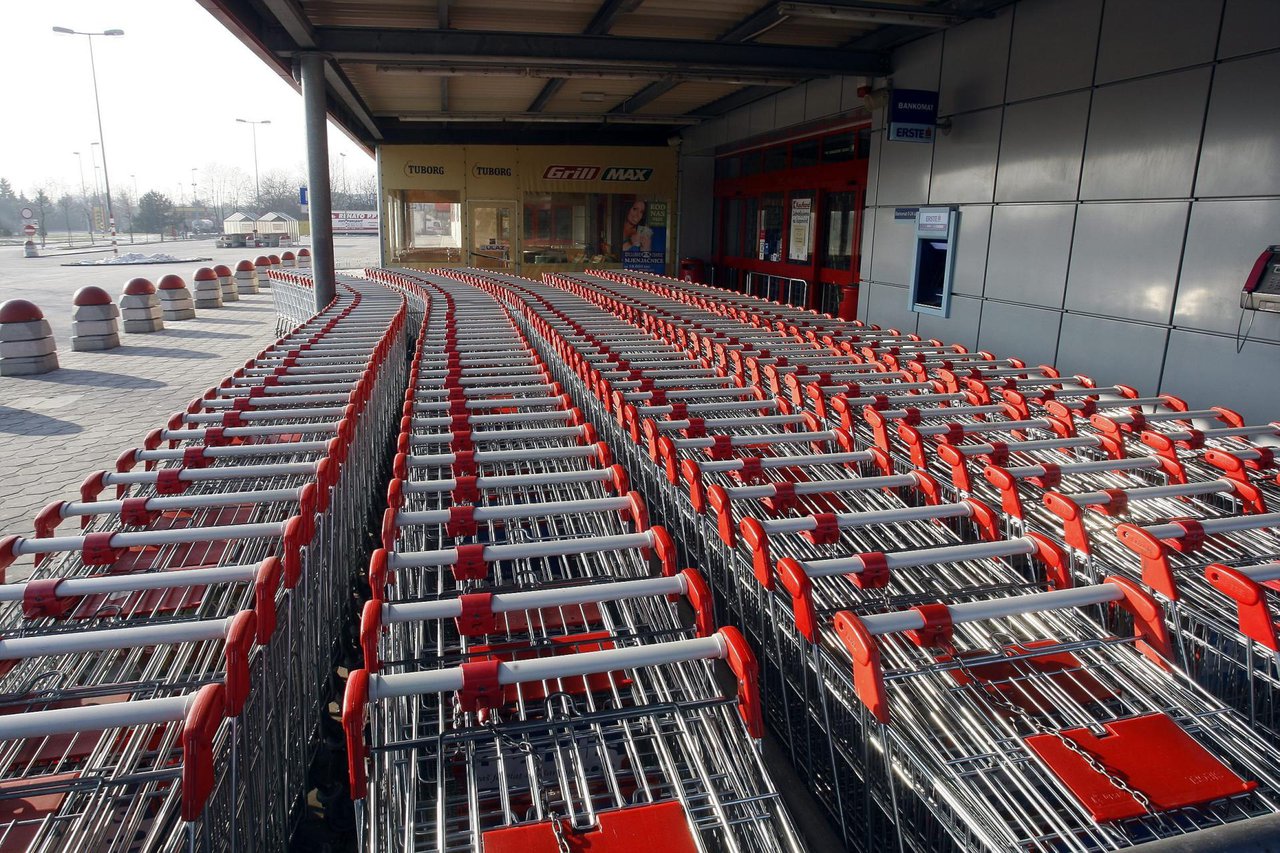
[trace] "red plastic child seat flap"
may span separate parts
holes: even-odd
[[[572,853],[648,853],[659,848],[666,853],[696,853],[698,848],[691,834],[688,817],[680,803],[669,801],[599,813],[596,827],[580,833],[561,819],[561,835]],[[561,850],[554,827],[550,820],[488,831],[483,834],[483,850],[487,853],[556,853]]]
[[[1258,783],[1243,780],[1204,748],[1166,714],[1158,713],[1104,723],[1107,734],[1100,738],[1083,728],[1065,730],[1060,733],[1096,758],[1109,771],[1149,799],[1151,811],[1160,812],[1212,802],[1254,790]],[[1026,745],[1044,761],[1097,822],[1122,820],[1147,814],[1147,809],[1129,794],[1120,789],[1052,733],[1025,738]]]

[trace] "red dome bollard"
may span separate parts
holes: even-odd
[[[88,286],[78,290],[73,298],[74,309],[72,326],[73,330],[72,345],[74,351],[98,351],[116,348],[120,345],[119,308],[113,303],[109,294],[100,287]]]
[[[223,291],[217,275],[214,270],[208,267],[204,267],[196,270],[193,276],[195,284],[194,296],[196,308],[203,309],[220,308],[223,304]]]
[[[163,314],[155,285],[146,278],[133,278],[126,284],[120,303],[124,333],[150,333],[163,330]]]
[[[222,292],[222,298],[224,303],[239,300],[239,292],[232,271],[228,266],[219,264],[212,268],[218,279]]]
[[[235,279],[237,291],[240,295],[257,294],[260,286],[255,265],[253,261],[246,259],[240,261],[235,268]]]
[[[167,274],[160,280],[158,291],[163,321],[178,321],[196,318],[195,302],[192,295],[185,282],[180,276],[173,274]]]
[[[14,299],[0,304],[0,376],[22,376],[43,374],[58,368],[59,364],[51,328],[38,306],[26,300]]]

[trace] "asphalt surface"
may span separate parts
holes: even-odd
[[[87,267],[65,267],[64,263],[109,257],[109,248],[91,254],[79,251],[75,254],[51,251],[41,258],[25,259],[21,246],[0,246],[0,302],[15,298],[29,299],[41,308],[52,327],[60,351],[70,349],[73,295],[80,287],[91,285],[102,287],[118,301],[125,283],[135,277],[144,277],[156,282],[165,274],[176,273],[191,283],[193,271],[198,267],[221,263],[232,266],[242,259],[252,259],[261,254],[281,253],[279,249],[217,249],[214,238],[195,240],[182,240],[131,246],[126,242],[121,244],[120,252],[162,253],[180,257],[208,257],[214,260],[198,263]],[[338,269],[362,268],[378,264],[378,240],[376,236],[340,236],[335,239],[335,260]]]

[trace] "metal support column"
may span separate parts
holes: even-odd
[[[325,68],[326,60],[322,54],[304,54],[301,58],[301,74],[308,166],[309,217],[311,236],[311,247],[316,309],[321,311],[336,295],[336,284],[331,211],[332,206],[328,155]]]

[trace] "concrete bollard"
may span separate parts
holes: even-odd
[[[219,308],[223,306],[223,292],[216,273],[210,268],[204,267],[196,270],[194,274],[194,296],[196,308],[201,309]]]
[[[269,287],[270,283],[267,274],[271,266],[270,261],[267,256],[260,255],[254,261],[256,277],[259,287]]]
[[[291,251],[286,250],[281,255],[281,265],[285,268],[296,268],[297,264],[295,254]]]
[[[219,264],[212,268],[217,276],[222,292],[222,297],[224,302],[235,301],[239,301],[239,294],[232,271],[228,266]]]
[[[59,368],[59,364],[51,328],[40,308],[27,300],[13,299],[0,304],[0,376],[22,376],[43,374]]]
[[[195,302],[192,295],[185,282],[181,277],[175,274],[168,274],[162,277],[158,285],[158,294],[163,321],[180,321],[196,318]]]
[[[245,259],[238,263],[235,270],[235,278],[237,290],[240,295],[255,294],[259,292],[259,284],[255,266],[252,261]]]
[[[303,269],[310,268],[311,264],[311,254],[308,248],[300,248],[297,254],[297,266]]]
[[[123,320],[124,333],[150,333],[160,331],[164,328],[162,310],[155,285],[147,279],[139,277],[130,280],[126,285],[120,303]]]
[[[72,299],[74,304],[72,346],[74,351],[98,351],[116,348],[120,345],[119,310],[104,289],[93,286],[79,288]]]

